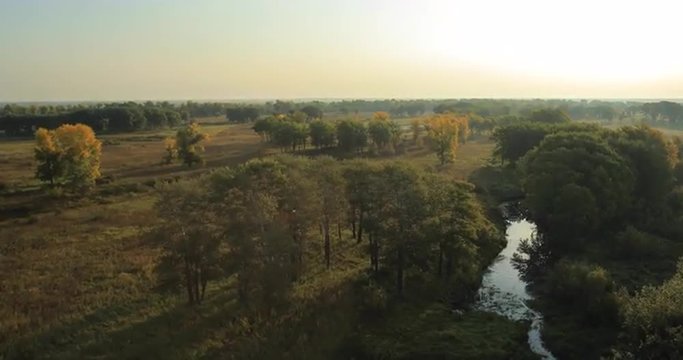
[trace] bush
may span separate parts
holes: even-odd
[[[546,289],[550,297],[558,304],[570,308],[587,322],[593,324],[616,324],[618,312],[618,304],[614,289],[614,285],[607,271],[599,266],[563,260],[556,264],[547,277]]]
[[[624,293],[621,297],[622,301],[622,311],[624,334],[624,344],[616,351],[622,358],[645,359],[679,359],[683,357],[683,296],[683,262],[679,262],[676,274],[669,280],[657,287],[647,286],[633,296]]]

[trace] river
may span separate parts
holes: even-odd
[[[541,338],[541,330],[543,323],[543,318],[540,313],[528,307],[526,302],[532,298],[527,289],[527,284],[521,278],[519,272],[512,264],[512,257],[522,240],[531,238],[535,231],[535,225],[524,219],[515,219],[507,223],[506,234],[507,244],[485,274],[483,278],[482,285],[478,293],[478,299],[474,305],[475,309],[497,313],[516,321],[525,320],[531,323],[528,333],[528,341],[531,351],[543,358],[551,360],[556,358],[546,349]]]

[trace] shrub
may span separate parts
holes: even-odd
[[[618,304],[614,289],[614,285],[607,271],[599,266],[563,260],[556,264],[549,274],[547,280],[546,289],[551,298],[557,303],[570,308],[578,314],[582,315],[585,321],[594,324],[612,324],[616,323],[618,311]]]

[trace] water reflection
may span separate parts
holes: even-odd
[[[545,359],[556,359],[544,346],[541,337],[542,315],[527,306],[526,301],[532,298],[526,288],[526,283],[522,278],[519,271],[513,264],[512,258],[522,240],[531,238],[536,230],[534,224],[517,216],[506,216],[513,215],[506,212],[505,217],[515,219],[508,223],[506,231],[507,246],[501,252],[484,276],[478,295],[478,300],[475,305],[476,309],[498,313],[513,320],[527,320],[532,322],[529,332],[529,345],[532,351]]]

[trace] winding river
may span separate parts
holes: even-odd
[[[475,309],[493,312],[517,321],[522,320],[530,321],[531,325],[528,334],[528,341],[531,351],[545,359],[556,359],[549,350],[545,348],[541,336],[541,330],[543,323],[542,315],[527,306],[526,302],[532,298],[527,289],[526,283],[521,278],[518,270],[513,267],[512,256],[522,240],[531,238],[535,231],[535,224],[523,219],[508,220],[506,232],[507,245],[501,252],[485,274],[478,295],[478,299],[474,306]]]

